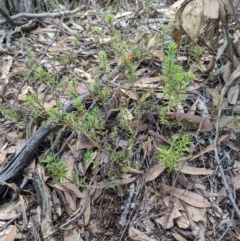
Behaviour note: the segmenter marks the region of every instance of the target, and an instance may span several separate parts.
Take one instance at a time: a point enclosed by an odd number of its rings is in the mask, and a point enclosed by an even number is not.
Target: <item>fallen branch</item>
[[[86,7],[85,5],[82,6],[77,8],[71,11],[64,11],[57,13],[42,13],[38,14],[26,13],[20,13],[12,16],[11,15],[9,20],[11,21],[21,18],[33,19],[33,18],[37,19],[48,18],[58,18],[64,16],[62,15],[66,16],[75,14],[87,8]],[[0,25],[3,24],[4,24],[9,21],[5,19],[1,20],[0,21]]]
[[[14,180],[15,178],[21,174],[23,170],[28,164],[32,158],[37,148],[50,133],[53,130],[47,127],[41,126],[32,137],[29,141],[15,157],[0,171],[0,195],[5,189],[4,181],[5,182],[10,182]],[[64,106],[64,111],[69,112],[74,111],[75,109],[73,103],[69,103],[71,104]],[[89,92],[86,92],[79,96],[79,99],[83,100],[89,96]]]

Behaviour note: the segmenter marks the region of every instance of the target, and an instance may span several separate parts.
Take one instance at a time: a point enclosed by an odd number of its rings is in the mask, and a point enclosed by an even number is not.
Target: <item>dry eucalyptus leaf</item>
[[[201,222],[206,223],[206,208],[197,208],[187,204],[185,206],[185,210],[186,208],[188,212],[191,217],[191,219],[195,222],[203,221]]]
[[[145,179],[145,183],[146,183],[155,179],[164,171],[166,167],[163,166],[158,163],[158,164],[155,165],[151,167],[151,168],[147,170]]]
[[[86,201],[86,208],[84,212],[84,222],[85,226],[87,226],[90,220],[91,214],[91,200],[89,196]]]
[[[225,187],[222,187],[218,193],[219,195],[216,201],[216,204],[219,204],[224,198],[228,196],[228,195],[226,191]],[[234,177],[231,182],[233,183],[235,191],[236,189],[237,191],[240,187],[240,175],[238,175]]]
[[[11,225],[7,227],[1,232],[1,241],[12,241],[16,240],[17,236],[17,230],[16,226],[12,225]]]
[[[222,44],[218,49],[217,53],[216,60],[220,59],[220,58],[224,52],[226,48],[228,43],[227,40],[222,43]],[[224,67],[225,69],[225,66]]]
[[[6,134],[6,139],[11,142],[13,143],[17,143],[15,142],[19,139],[22,139],[23,137],[23,133],[21,132],[10,132]]]
[[[163,184],[161,184],[160,187],[163,188],[164,191],[171,193],[171,195],[178,198],[188,204],[192,206],[200,208],[211,207],[212,205],[209,201],[200,195],[196,193],[191,192],[184,189],[174,188],[174,189],[170,186]]]
[[[164,229],[169,229],[173,227],[174,223],[173,220],[182,216],[181,214],[175,206],[174,204],[171,209],[171,211],[169,210],[165,215],[160,218],[155,219],[155,221],[159,223]]]
[[[178,7],[181,7],[182,4],[186,2],[186,0],[179,0],[177,1],[170,6],[169,9],[175,10],[180,8]]]
[[[212,41],[212,40],[214,37],[216,33],[216,29],[220,28],[219,27],[219,19],[211,19],[211,21],[206,27],[205,33],[204,34],[204,38],[205,42]]]
[[[151,54],[156,57],[160,59],[161,60],[163,60],[165,56],[164,52],[160,50],[149,50],[150,54]]]
[[[30,93],[35,93],[35,92],[32,87],[33,86],[27,86],[21,93],[20,95],[19,93],[18,100],[24,100],[26,96]]]
[[[239,87],[238,85],[234,85],[232,86],[231,86],[228,92],[227,97],[229,103],[233,105],[235,105],[237,101],[239,93]]]
[[[2,66],[1,71],[2,75],[1,76],[1,80],[5,79],[4,80],[8,78],[9,73],[12,66],[13,60],[13,58],[9,56],[8,59],[8,61]]]
[[[134,87],[141,87],[145,86],[145,84],[150,87],[152,83],[153,84],[158,83],[161,81],[161,78],[157,76],[155,77],[147,77],[139,80],[134,83]]]
[[[157,38],[157,37],[155,34],[149,41],[147,47],[147,49],[149,49],[154,46],[155,46]]]
[[[219,15],[219,0],[204,0],[204,7],[203,12],[204,16],[205,16],[211,19],[217,19]]]
[[[128,89],[123,89],[122,87],[121,92],[123,93],[127,96],[134,100],[139,100],[139,97],[136,91]]]
[[[186,0],[186,2],[185,0],[177,11],[175,15],[175,27],[180,30],[181,30],[182,25],[181,24],[181,17],[184,9],[187,4],[193,0]]]
[[[240,77],[240,64],[238,64],[237,68],[233,71],[230,77],[226,83],[229,84],[233,82],[236,78]]]
[[[21,204],[20,200],[14,200],[13,202],[13,200],[10,202],[5,203],[0,206],[0,219],[3,220],[9,220],[15,217],[21,209]]]
[[[180,48],[181,43],[182,31],[175,27],[174,29],[173,27],[172,33],[172,37],[175,43],[177,44],[179,50]]]
[[[186,212],[182,212],[182,216],[178,218],[175,220],[179,228],[184,228],[184,229],[188,228],[190,224],[188,218],[185,213]]]
[[[129,229],[129,235],[132,240],[141,241],[158,241],[155,239],[153,239],[147,236],[147,235],[131,226]]]
[[[197,41],[199,35],[203,24],[203,1],[201,0],[195,0],[187,4],[182,13],[181,19],[182,27],[193,41]]]
[[[208,146],[199,153],[191,157],[191,159],[187,161],[191,161],[193,160],[212,150],[213,150],[213,145],[211,144]],[[228,135],[224,135],[218,138],[218,144],[220,144],[224,139],[228,137]]]
[[[14,183],[8,183],[4,182],[4,184],[11,188],[15,193],[20,194],[22,193],[22,190]]]
[[[214,106],[218,106],[219,102],[220,104],[219,92],[214,88],[209,88],[209,93],[212,97],[212,101]]]
[[[9,56],[8,61],[4,64],[2,66],[0,70],[1,74],[0,81],[0,95],[3,95],[5,92],[7,84],[8,86],[9,80],[8,78],[10,70],[12,66],[13,60],[13,58]]]
[[[172,119],[178,119],[182,121],[182,123],[186,124],[192,127],[193,128],[200,128],[198,129],[202,132],[208,132],[212,130],[213,129],[213,125],[208,119],[204,119],[203,117],[186,113],[174,113],[170,112],[172,113],[166,113],[165,116],[166,118],[171,120]]]
[[[181,236],[181,235],[177,233],[173,233],[172,236],[178,241],[188,241],[186,239]]]
[[[220,20],[224,23],[226,23],[226,14],[233,15],[234,15],[234,13],[231,3],[232,0],[223,0],[219,1],[219,12]]]
[[[227,64],[226,64],[224,69],[223,70],[223,76],[222,74],[225,83],[227,83],[229,78],[230,78],[232,72],[231,63],[232,62],[228,61]]]
[[[214,173],[214,170],[212,170],[204,168],[199,168],[190,166],[185,163],[184,165],[180,164],[179,166],[181,174],[182,173],[194,175],[210,175]]]

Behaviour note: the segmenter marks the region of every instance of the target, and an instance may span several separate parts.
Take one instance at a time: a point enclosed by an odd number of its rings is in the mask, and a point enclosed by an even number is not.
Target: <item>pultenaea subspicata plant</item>
[[[163,146],[159,147],[156,151],[156,158],[159,162],[161,164],[167,168],[170,172],[179,170],[179,164],[182,162],[189,151],[192,144],[191,137],[190,135],[184,134],[180,137],[174,137],[170,142],[170,146]]]
[[[167,54],[163,61],[163,67],[162,71],[163,81],[163,91],[164,95],[168,98],[168,107],[167,111],[169,112],[171,110],[177,111],[177,107],[185,98],[180,94],[187,91],[187,88],[189,84],[193,79],[194,81],[195,76],[193,73],[189,73],[184,71],[181,66],[177,64],[177,45],[174,43],[170,43],[168,47]]]

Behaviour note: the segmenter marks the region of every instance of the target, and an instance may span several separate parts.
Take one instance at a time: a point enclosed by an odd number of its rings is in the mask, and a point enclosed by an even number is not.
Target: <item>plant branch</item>
[[[218,114],[216,124],[216,133],[213,145],[214,146],[215,160],[216,160],[220,170],[221,175],[225,189],[229,199],[230,200],[237,215],[240,220],[240,211],[238,207],[230,190],[229,184],[228,184],[221,162],[221,160],[219,159],[217,147],[219,135],[219,122],[221,115],[222,108],[221,107],[223,99],[224,96],[230,84],[229,82],[228,84],[223,87],[221,94],[221,105],[219,105],[220,107],[218,111]]]
[[[33,19],[33,18],[37,19],[48,18],[58,18],[64,16],[62,15],[66,16],[75,14],[87,8],[86,7],[85,5],[82,6],[77,8],[71,11],[64,11],[57,13],[42,13],[38,14],[26,13],[20,13],[9,17],[11,18],[7,20],[6,19],[0,20],[0,25],[5,23],[11,21],[21,18]]]

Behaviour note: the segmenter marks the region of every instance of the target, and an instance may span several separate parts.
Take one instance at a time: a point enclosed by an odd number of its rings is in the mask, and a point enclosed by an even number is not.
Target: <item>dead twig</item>
[[[62,15],[66,16],[75,14],[87,8],[85,7],[87,6],[83,5],[71,11],[64,11],[57,13],[42,13],[38,14],[26,13],[21,13],[11,16],[10,17],[10,18],[12,21],[20,18],[24,18],[31,19],[36,18],[34,19],[51,18],[58,18],[64,16]],[[4,24],[10,20],[2,19],[4,20],[0,20],[0,25],[3,24]]]
[[[83,202],[82,208],[80,212],[75,216],[68,221],[52,232],[47,235],[48,236],[43,237],[43,239],[47,239],[48,238],[52,235],[58,231],[59,231],[67,226],[71,223],[77,220],[84,212],[86,208],[86,205],[87,199],[89,195],[89,189],[87,189]]]
[[[129,188],[128,190],[129,194],[128,199],[126,201],[124,210],[121,216],[120,224],[123,228],[126,225],[127,221],[127,216],[129,212],[131,204],[135,191],[135,185],[136,184],[132,183]]]
[[[2,226],[0,227],[0,231],[2,231],[16,220],[22,216],[22,212],[19,213],[14,217],[7,222]]]
[[[2,8],[0,8],[0,12],[3,17],[4,17],[6,22],[7,22],[12,26],[16,26],[17,25],[9,16]]]
[[[232,224],[234,215],[234,210],[232,210],[231,215],[231,222],[229,222],[229,224],[225,231],[224,232],[219,239],[216,240],[219,241],[223,240],[223,239],[227,233]]]
[[[237,216],[240,220],[240,212],[238,207],[230,190],[229,184],[228,183],[222,166],[221,161],[218,155],[217,144],[218,144],[219,132],[220,127],[219,126],[219,122],[221,115],[221,111],[222,111],[221,107],[223,98],[228,88],[232,83],[229,83],[223,87],[221,94],[221,104],[219,105],[220,107],[218,111],[218,114],[216,124],[216,133],[215,138],[213,143],[215,156],[215,161],[216,159],[219,168],[225,189],[229,199],[232,204]]]
[[[139,204],[137,204],[137,199],[138,199],[140,194],[142,190],[142,184],[138,184],[140,183],[138,182],[137,181],[135,191],[134,190],[134,195],[135,196],[131,197],[131,201],[132,200],[134,204],[134,205],[131,211],[130,211],[128,220],[125,224],[125,226],[121,234],[121,236],[119,240],[120,241],[122,240],[124,235],[126,231],[129,226],[130,222],[133,222],[132,218],[134,211],[138,209]],[[129,195],[131,196],[131,194]],[[121,218],[122,220],[122,217]],[[132,199],[133,198],[133,200]]]

